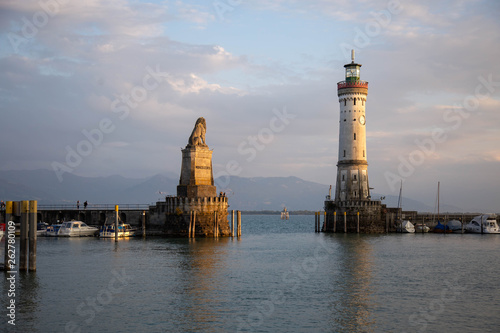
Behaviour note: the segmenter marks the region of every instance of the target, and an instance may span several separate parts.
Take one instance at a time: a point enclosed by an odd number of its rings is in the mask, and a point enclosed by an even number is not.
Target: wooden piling
[[[115,205],[115,242],[119,241],[118,240],[118,228],[119,212],[119,206],[117,205]]]
[[[336,225],[337,219],[336,210],[334,213],[334,218],[333,231],[335,234],[336,230]]]
[[[326,231],[327,215],[326,210],[323,215],[324,215],[324,220],[322,230],[324,232]]]
[[[235,232],[234,227],[235,226],[234,221],[234,210],[232,210],[231,223],[231,237],[234,237],[235,236]]]
[[[320,228],[320,222],[321,212],[318,211],[317,214],[317,232],[319,233],[321,229]]]
[[[29,202],[29,218],[28,216],[29,224],[29,271],[36,271],[36,263],[37,241],[37,200],[33,200]]]
[[[218,224],[217,217],[217,213],[215,210],[214,215],[214,237],[217,238],[218,236]]]
[[[195,238],[195,232],[196,228],[195,230],[196,222],[196,211],[193,211],[193,215],[192,228],[192,237]]]
[[[357,231],[358,235],[360,231],[360,223],[359,216],[360,214],[358,210],[357,215]]]
[[[347,233],[347,225],[346,216],[346,212],[344,212],[344,233]]]
[[[192,225],[193,215],[193,211],[190,211],[189,219],[188,230],[188,238],[191,238],[192,232]]]
[[[146,213],[144,210],[142,213],[142,237],[145,238],[146,236]]]
[[[19,270],[24,271],[28,269],[28,241],[29,219],[29,201],[21,201],[21,214],[20,237],[20,251]]]
[[[8,232],[9,228],[9,224],[8,222],[12,220],[13,207],[13,203],[12,201],[8,201],[6,202],[5,213],[5,228],[4,235],[5,241],[4,262],[4,270],[6,271],[10,271],[11,267],[9,261],[9,242],[8,242],[10,238]],[[10,245],[14,245],[14,242],[13,244]],[[14,239],[16,238],[11,238]]]
[[[241,211],[237,211],[237,236],[240,237],[241,235]]]

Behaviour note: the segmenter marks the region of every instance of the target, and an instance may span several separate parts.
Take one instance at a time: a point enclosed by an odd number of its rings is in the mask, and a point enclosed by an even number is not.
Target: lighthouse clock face
[[[362,115],[359,119],[360,124],[364,125],[365,123],[365,116]]]

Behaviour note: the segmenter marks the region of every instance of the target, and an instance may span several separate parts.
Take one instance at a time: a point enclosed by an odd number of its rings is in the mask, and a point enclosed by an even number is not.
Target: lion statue
[[[206,146],[205,139],[206,127],[206,123],[205,118],[201,117],[197,119],[195,126],[190,137],[189,138],[188,142],[188,146]]]

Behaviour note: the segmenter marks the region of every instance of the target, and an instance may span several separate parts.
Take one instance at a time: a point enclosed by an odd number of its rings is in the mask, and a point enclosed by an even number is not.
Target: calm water
[[[16,275],[16,327],[7,324],[8,284],[3,276],[0,283],[2,315],[0,323],[0,331],[17,332],[351,332],[498,332],[500,324],[500,235],[405,235],[395,234],[375,236],[314,234],[314,216],[293,216],[285,223],[276,216],[249,216],[243,215],[243,236],[239,239],[134,239],[119,241],[90,238],[76,239],[38,238],[37,273]]]

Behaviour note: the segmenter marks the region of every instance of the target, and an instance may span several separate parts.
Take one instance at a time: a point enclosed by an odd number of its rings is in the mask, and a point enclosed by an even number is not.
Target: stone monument
[[[176,194],[180,197],[194,198],[199,197],[217,197],[216,188],[214,185],[212,166],[212,152],[208,147],[205,141],[206,125],[205,118],[201,117],[197,120],[187,145],[182,151],[182,162],[180,179]]]
[[[155,207],[150,207],[151,217],[157,225],[164,218],[164,227],[163,234],[168,236],[195,237],[208,237],[231,236],[231,232],[228,220],[228,199],[222,192],[218,197],[213,175],[212,166],[212,153],[205,141],[206,127],[206,120],[201,116],[196,123],[186,146],[182,151],[181,173],[176,196],[167,196],[165,202],[157,202]]]

